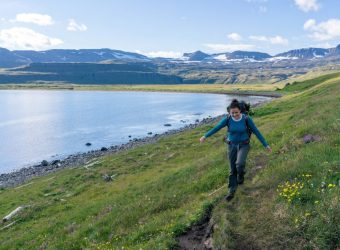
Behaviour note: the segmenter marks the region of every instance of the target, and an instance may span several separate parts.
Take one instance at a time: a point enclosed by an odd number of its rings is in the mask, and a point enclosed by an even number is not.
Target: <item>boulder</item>
[[[56,164],[60,163],[60,160],[55,160],[54,161],[53,160],[51,164],[53,165],[57,165]]]
[[[48,166],[48,161],[44,160],[41,162],[42,167],[43,166]]]
[[[303,139],[302,139],[305,144],[316,141],[320,141],[321,139],[321,137],[317,135],[308,134],[304,136]]]
[[[102,176],[103,180],[107,182],[112,181],[112,180],[111,176],[110,176],[106,174],[105,174]]]

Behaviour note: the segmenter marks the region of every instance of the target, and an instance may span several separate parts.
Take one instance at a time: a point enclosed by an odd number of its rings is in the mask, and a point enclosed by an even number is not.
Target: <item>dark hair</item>
[[[230,104],[228,108],[230,109],[235,108],[237,108],[241,110],[239,102],[237,99],[233,99]]]

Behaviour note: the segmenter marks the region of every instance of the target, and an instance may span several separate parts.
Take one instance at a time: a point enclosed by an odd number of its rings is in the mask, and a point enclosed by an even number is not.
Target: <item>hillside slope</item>
[[[178,243],[176,239],[193,225],[199,223],[212,208],[212,243],[215,249],[286,249],[307,248],[334,249],[339,246],[339,215],[340,121],[340,78],[338,74],[322,79],[308,88],[298,92],[293,89],[286,90],[289,94],[255,110],[255,121],[273,148],[273,154],[267,154],[257,140],[253,138],[245,184],[239,188],[233,201],[227,204],[223,199],[227,188],[218,189],[225,184],[229,169],[225,157],[225,146],[222,141],[223,130],[202,144],[197,141],[213,124],[164,138],[155,143],[96,160],[85,166],[61,171],[32,181],[19,187],[0,190],[0,216],[4,217],[19,206],[29,205],[10,221],[3,223],[2,228],[13,222],[9,227],[0,230],[1,249],[120,249],[173,249]],[[316,141],[305,144],[302,139],[307,134],[315,135]],[[105,182],[102,175],[112,176],[113,181]],[[311,82],[295,83],[299,88]]]
[[[256,112],[256,119],[262,130],[267,131],[266,135],[275,148],[275,153],[271,155],[266,155],[256,147],[250,158],[248,180],[239,190],[237,197],[232,203],[226,204],[221,203],[214,209],[213,220],[216,224],[213,236],[214,248],[219,249],[338,249],[339,245],[340,225],[340,211],[339,207],[340,197],[340,146],[340,74],[331,74],[291,85],[286,87],[285,91],[299,93],[286,96],[267,105]],[[307,143],[302,139],[307,135],[314,135],[314,141]]]

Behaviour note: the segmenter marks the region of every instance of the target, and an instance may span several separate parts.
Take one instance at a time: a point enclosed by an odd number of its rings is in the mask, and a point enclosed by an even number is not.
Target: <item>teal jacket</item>
[[[242,116],[240,120],[236,121],[231,117],[229,117],[229,121],[229,125],[227,133],[227,140],[234,144],[242,143],[250,140],[247,129],[246,119],[244,114],[242,114]],[[256,126],[251,118],[248,115],[248,125],[251,130],[257,137],[260,141],[264,147],[265,147],[269,146],[265,139]],[[228,116],[225,116],[215,127],[208,131],[205,135],[205,137],[208,137],[214,134],[224,127],[226,127],[228,124],[227,125],[228,120]]]

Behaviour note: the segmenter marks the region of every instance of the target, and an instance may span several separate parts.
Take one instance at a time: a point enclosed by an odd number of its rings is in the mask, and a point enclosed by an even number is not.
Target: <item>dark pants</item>
[[[229,192],[235,192],[238,184],[237,179],[237,175],[244,175],[245,173],[245,167],[247,155],[250,149],[250,145],[248,144],[229,144],[228,147],[228,155],[230,166],[229,184],[228,187],[229,188]]]

